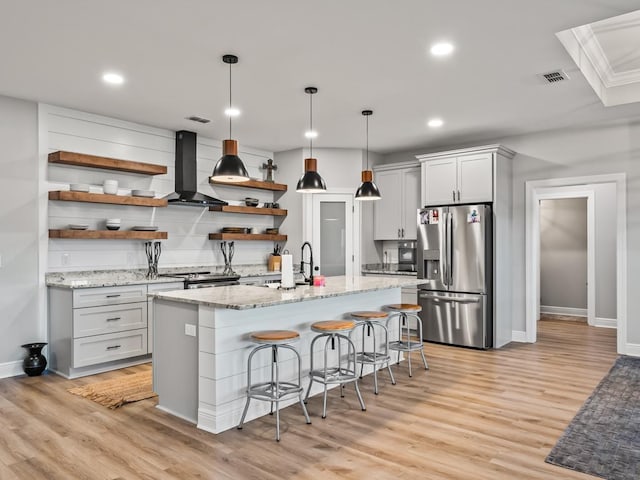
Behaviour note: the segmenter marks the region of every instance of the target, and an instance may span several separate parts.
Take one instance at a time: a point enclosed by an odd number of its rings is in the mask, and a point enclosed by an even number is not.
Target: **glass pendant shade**
[[[223,156],[216,162],[211,179],[218,181],[231,182],[243,182],[249,180],[249,175],[242,161],[237,155],[238,147],[238,141],[228,139],[223,141]]]
[[[296,191],[300,193],[312,193],[326,190],[326,185],[324,180],[317,172],[317,160],[314,158],[305,158],[305,172],[299,180],[296,187]]]
[[[362,170],[362,184],[357,190],[355,197],[358,200],[364,201],[365,200],[377,200],[381,199],[381,195],[377,186],[373,181],[373,172],[370,170]]]

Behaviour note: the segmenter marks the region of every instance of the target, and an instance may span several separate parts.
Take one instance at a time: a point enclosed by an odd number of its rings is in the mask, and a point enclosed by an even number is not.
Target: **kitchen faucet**
[[[307,240],[302,244],[301,251],[301,256],[300,269],[306,282],[313,286],[313,274],[314,268],[313,257],[313,253],[311,244]],[[304,254],[305,246],[309,246],[310,257],[309,262],[304,262]],[[305,264],[308,264],[310,269],[310,274],[308,278],[306,277],[304,267]]]

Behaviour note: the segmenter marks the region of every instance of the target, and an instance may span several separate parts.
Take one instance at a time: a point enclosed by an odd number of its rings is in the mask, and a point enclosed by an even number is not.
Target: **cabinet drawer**
[[[75,289],[73,292],[73,308],[129,303],[140,302],[146,301],[147,285],[137,285]]]
[[[73,343],[73,367],[76,368],[142,355],[147,354],[147,333],[146,329],[141,329],[126,332],[100,335],[75,339]]]
[[[82,308],[73,310],[73,337],[78,338],[108,333],[113,333],[137,329],[147,328],[147,302],[141,302],[122,305],[105,306]]]

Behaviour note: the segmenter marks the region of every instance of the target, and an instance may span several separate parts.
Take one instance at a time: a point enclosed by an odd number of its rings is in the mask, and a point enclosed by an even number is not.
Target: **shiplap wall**
[[[69,183],[90,183],[92,192],[101,193],[104,179],[116,179],[119,183],[119,194],[128,194],[132,188],[154,190],[159,197],[174,191],[174,162],[175,132],[49,105],[40,105],[39,130],[47,138],[41,142],[41,161],[46,162],[46,153],[63,150],[163,165],[168,167],[167,175],[149,176],[62,165],[48,164],[46,168],[46,190],[69,190]],[[163,248],[159,267],[182,266],[224,265],[218,241],[210,241],[207,236],[225,226],[253,227],[255,233],[260,233],[278,221],[271,216],[249,215],[209,212],[208,208],[177,206],[155,208],[56,201],[48,201],[48,229],[67,228],[69,224],[88,223],[90,229],[103,229],[106,218],[120,218],[123,230],[139,225],[157,225],[160,231],[167,231],[169,239],[162,241]],[[51,271],[133,268],[147,268],[143,241],[121,240],[89,240],[49,239],[47,269]],[[221,141],[199,137],[197,148],[198,190],[202,193],[239,204],[247,196],[257,198],[262,202],[274,202],[274,193],[253,189],[209,185],[208,179],[217,160],[221,155]],[[274,242],[260,241],[235,242],[234,264],[263,264],[272,250]],[[240,154],[252,178],[263,178],[264,174],[260,167],[269,158],[273,158],[273,153],[246,148],[240,142]]]

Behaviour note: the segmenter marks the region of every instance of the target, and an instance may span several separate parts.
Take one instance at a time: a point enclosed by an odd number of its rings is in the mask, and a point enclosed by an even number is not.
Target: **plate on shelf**
[[[131,228],[131,230],[136,231],[156,231],[158,230],[158,226],[135,226]]]
[[[155,193],[154,191],[142,190],[132,190],[132,196],[141,197],[151,198],[155,197]]]
[[[84,230],[88,229],[89,225],[87,224],[70,224],[69,227],[69,229],[74,230]]]
[[[83,192],[88,193],[90,189],[90,188],[89,184],[85,184],[79,183],[77,184],[70,184],[70,191]]]

